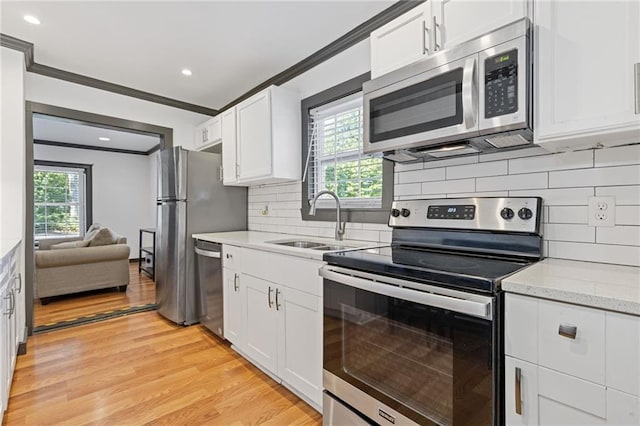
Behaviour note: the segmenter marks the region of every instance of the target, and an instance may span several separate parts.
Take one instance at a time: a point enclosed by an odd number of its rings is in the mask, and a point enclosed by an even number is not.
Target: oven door
[[[368,153],[431,145],[449,141],[465,139],[479,134],[478,115],[478,72],[477,67],[478,55],[472,55],[378,89],[370,91],[364,90],[364,151]]]
[[[381,424],[438,424],[442,425],[481,424],[494,424],[494,407],[496,391],[496,370],[493,344],[496,331],[494,316],[495,298],[457,291],[331,266],[324,266],[319,272],[324,278],[324,305],[323,382],[326,391],[375,422]]]

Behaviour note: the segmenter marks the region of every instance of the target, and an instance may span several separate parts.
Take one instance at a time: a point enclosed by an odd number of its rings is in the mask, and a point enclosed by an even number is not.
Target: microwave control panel
[[[518,108],[518,77],[517,49],[512,50],[490,57],[485,60],[485,118],[490,118],[516,112]]]

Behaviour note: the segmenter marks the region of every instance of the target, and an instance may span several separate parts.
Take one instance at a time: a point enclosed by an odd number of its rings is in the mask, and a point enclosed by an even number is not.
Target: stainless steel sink
[[[295,241],[268,242],[273,244],[293,247],[300,248],[314,248],[324,246],[327,244],[322,243],[300,240],[293,240]]]
[[[325,245],[321,246],[312,248],[314,250],[325,251],[329,251],[342,250],[354,248],[355,247],[350,246],[336,245]]]

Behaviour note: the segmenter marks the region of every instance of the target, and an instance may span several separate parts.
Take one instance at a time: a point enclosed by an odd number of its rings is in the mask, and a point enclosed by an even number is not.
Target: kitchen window
[[[87,225],[91,220],[88,207],[90,203],[90,172],[91,166],[62,163],[35,161],[34,170],[34,231],[35,239],[62,237],[78,237],[84,235]]]
[[[387,223],[393,188],[393,163],[383,159],[381,154],[363,154],[363,130],[362,83],[369,78],[368,73],[302,101],[303,129],[303,163],[304,167],[303,186],[302,216],[304,220],[335,220],[335,201],[329,197],[323,197],[318,200],[316,217],[308,215],[309,203],[319,191],[328,190],[335,192],[339,197],[347,221],[358,222]]]

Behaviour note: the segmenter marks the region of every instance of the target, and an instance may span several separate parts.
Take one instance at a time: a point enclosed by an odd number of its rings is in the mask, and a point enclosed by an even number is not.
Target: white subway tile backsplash
[[[632,246],[581,243],[549,241],[549,257],[565,259],[607,263],[628,265],[635,266],[640,266],[640,247]]]
[[[437,168],[435,169],[424,169],[418,170],[399,173],[399,184],[407,183],[420,182],[437,181],[445,179],[445,168]]]
[[[596,239],[595,227],[591,227],[587,225],[575,224],[560,224],[548,223],[544,225],[543,232],[544,238],[551,241],[583,242],[595,243]]]
[[[640,144],[633,145],[607,148],[595,150],[595,165],[596,167],[640,164]]]
[[[596,243],[637,246],[640,246],[640,226],[617,226],[613,227],[600,227],[596,228]]]
[[[634,165],[632,166],[608,167],[566,171],[559,171],[549,172],[549,188],[603,186],[618,185],[622,185],[635,182],[640,182],[640,165]]]
[[[459,179],[461,180],[456,180],[432,182],[423,183],[421,192],[426,195],[427,194],[456,193],[475,191],[475,187],[476,183],[475,179]]]
[[[409,164],[396,164],[394,176],[394,199],[399,200],[457,197],[519,196],[538,196],[543,198],[543,252],[545,256],[597,262],[636,265],[640,264],[640,145],[552,154],[538,147]],[[335,221],[304,221],[301,217],[301,182],[249,187],[249,229],[263,231],[333,238]],[[587,227],[588,198],[595,195],[616,197],[616,227]],[[347,223],[347,238],[386,243],[391,241],[392,233],[386,224]],[[269,214],[264,216],[260,213],[268,204]]]
[[[540,189],[547,188],[547,173],[533,173],[531,174],[502,176],[494,177],[484,177],[476,179],[477,184],[475,189],[478,191],[515,190],[532,189]]]
[[[601,196],[614,196],[616,199],[616,205],[640,205],[640,185],[631,185],[629,186],[621,186],[599,187],[596,188],[596,195]]]
[[[550,223],[561,224],[588,224],[588,206],[549,206],[548,220]]]
[[[556,206],[571,206],[588,205],[588,197],[594,196],[594,188],[582,188],[572,189],[566,188],[564,189],[528,190],[523,190],[509,191],[509,196],[538,196],[543,198],[543,202],[545,205]]]
[[[587,150],[585,151],[579,151],[530,157],[513,159],[509,160],[509,174],[515,174],[528,173],[557,170],[574,169],[589,168],[593,167],[593,150]]]
[[[490,176],[507,175],[507,161],[496,161],[494,162],[481,163],[466,165],[446,167],[446,179],[458,179],[474,177]]]
[[[640,206],[616,206],[616,212],[615,225],[640,225]]]

